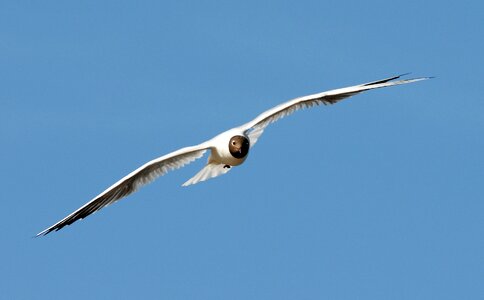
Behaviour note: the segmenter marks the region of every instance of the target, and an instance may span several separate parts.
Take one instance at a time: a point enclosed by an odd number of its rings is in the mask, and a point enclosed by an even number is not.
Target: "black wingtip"
[[[391,77],[380,80],[369,82],[361,85],[364,86],[368,86],[378,84],[380,84],[395,80],[395,79],[399,79],[401,77],[411,74],[410,72],[406,73],[405,73]]]
[[[48,228],[38,233],[34,236],[35,238],[45,236],[53,231],[57,231],[58,229],[59,228],[55,228],[49,227],[51,228]]]
[[[46,235],[51,231],[47,231],[45,230],[43,231],[42,231],[38,233],[34,236],[34,238],[38,238]]]
[[[360,86],[369,86],[386,83],[392,81],[393,81],[402,77],[405,76],[412,74],[411,72],[406,72],[408,73],[404,73],[391,77],[380,80],[375,81],[363,84]],[[425,80],[435,78],[434,76],[429,76],[431,77],[422,77],[410,79],[400,79],[403,81],[413,82],[414,81]]]

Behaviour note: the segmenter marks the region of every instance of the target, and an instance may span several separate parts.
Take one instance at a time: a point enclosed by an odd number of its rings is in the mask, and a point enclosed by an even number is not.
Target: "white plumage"
[[[341,100],[368,90],[404,84],[429,79],[430,77],[398,80],[402,75],[367,83],[323,92],[293,99],[264,112],[251,121],[241,126],[228,130],[205,142],[195,146],[186,147],[155,159],[143,165],[115,183],[93,199],[66,217],[48,228],[37,234],[37,236],[44,235],[56,231],[105,207],[134,192],[144,185],[149,183],[158,177],[164,175],[169,171],[180,168],[203,156],[207,151],[211,151],[207,164],[193,177],[182,185],[187,186],[227,173],[233,167],[242,164],[247,157],[249,149],[253,147],[268,125],[303,108],[308,108],[322,104],[333,104]]]

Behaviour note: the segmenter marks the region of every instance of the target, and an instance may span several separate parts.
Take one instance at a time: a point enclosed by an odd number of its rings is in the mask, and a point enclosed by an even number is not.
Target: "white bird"
[[[247,123],[224,132],[207,141],[195,146],[186,147],[160,157],[148,162],[118,181],[87,203],[58,222],[37,234],[37,236],[45,235],[53,231],[57,231],[103,208],[136,191],[141,187],[149,183],[158,177],[164,175],[169,171],[180,168],[203,156],[208,149],[210,153],[206,166],[193,177],[182,185],[186,186],[210,179],[226,173],[233,167],[242,164],[245,160],[250,150],[255,144],[267,126],[281,118],[303,108],[307,108],[322,104],[326,105],[335,103],[341,100],[368,90],[410,83],[431,78],[431,77],[395,80],[404,75],[400,75],[385,79],[296,98],[281,104],[264,112],[251,121]]]

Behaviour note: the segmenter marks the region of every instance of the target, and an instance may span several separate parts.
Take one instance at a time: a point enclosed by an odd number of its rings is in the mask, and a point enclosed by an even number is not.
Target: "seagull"
[[[42,236],[58,230],[88,216],[97,211],[129,195],[145,185],[173,170],[178,169],[200,158],[208,151],[210,152],[207,163],[198,173],[181,186],[187,186],[213,178],[227,173],[234,167],[242,164],[246,159],[250,150],[256,143],[268,125],[303,108],[309,108],[314,106],[334,104],[344,99],[368,90],[404,84],[430,79],[432,77],[424,77],[408,79],[399,79],[406,74],[388,78],[358,85],[331,90],[293,99],[276,106],[264,112],[249,122],[226,131],[203,143],[193,146],[185,147],[150,161],[146,163],[121,179],[81,207],[53,225],[40,232],[35,236]]]

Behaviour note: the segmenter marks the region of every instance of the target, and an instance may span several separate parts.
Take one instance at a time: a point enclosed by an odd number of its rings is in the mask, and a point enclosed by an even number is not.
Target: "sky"
[[[3,299],[437,299],[484,299],[484,102],[482,96],[484,39],[483,1],[476,1],[223,1],[100,1],[0,1],[0,116],[1,204],[0,293]],[[187,188],[180,186],[202,168],[206,157],[162,177],[134,194],[62,230],[36,239],[35,234],[50,226],[147,161],[186,146],[198,144],[223,131],[245,123],[267,109],[296,97],[409,72],[407,77],[436,76],[432,80],[367,92],[333,105],[298,112],[268,127],[243,165],[220,177]]]

